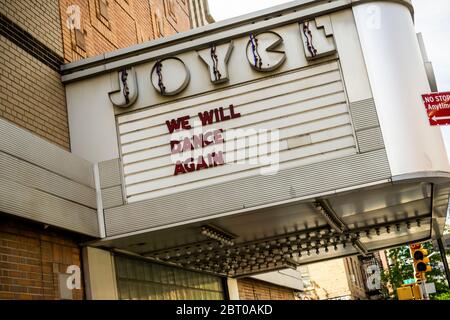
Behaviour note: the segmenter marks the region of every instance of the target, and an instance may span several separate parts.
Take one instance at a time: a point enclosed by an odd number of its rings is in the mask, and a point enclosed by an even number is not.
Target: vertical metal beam
[[[340,219],[334,211],[331,205],[328,200],[322,199],[318,199],[315,203],[316,208],[327,222],[330,227],[341,234],[349,230],[348,226]],[[362,242],[357,239],[353,243],[353,247],[363,256],[367,256],[369,252]]]
[[[97,197],[97,208],[98,222],[100,237],[105,239],[106,235],[106,228],[104,216],[103,203],[101,185],[100,178],[99,167],[98,163],[96,163],[93,168],[95,185]]]
[[[438,245],[441,256],[442,261],[443,263],[446,276],[448,286],[450,289],[450,272],[448,262],[446,256],[445,248],[442,239],[442,237],[438,237],[437,240]]]

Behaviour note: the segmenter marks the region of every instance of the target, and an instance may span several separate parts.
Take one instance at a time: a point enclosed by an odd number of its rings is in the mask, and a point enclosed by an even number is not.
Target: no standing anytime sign
[[[428,94],[422,95],[423,100],[426,108],[430,123],[430,125],[434,126],[441,125],[450,125],[450,92],[440,93]]]

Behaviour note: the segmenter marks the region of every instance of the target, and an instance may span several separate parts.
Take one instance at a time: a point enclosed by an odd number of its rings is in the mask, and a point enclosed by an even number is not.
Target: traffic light
[[[414,250],[413,254],[415,270],[418,272],[427,272],[431,271],[431,266],[427,265],[430,261],[428,257],[427,259],[428,253],[429,252],[425,249]]]
[[[425,275],[426,272],[429,272],[433,269],[429,265],[428,251],[425,249],[419,244],[415,244],[410,246],[411,252],[412,258],[413,256],[413,261],[415,273],[415,278],[418,280],[426,280],[426,276]]]

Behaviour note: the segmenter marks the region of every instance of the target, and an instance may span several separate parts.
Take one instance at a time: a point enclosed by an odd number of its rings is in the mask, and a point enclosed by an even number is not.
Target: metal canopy
[[[446,211],[448,203],[448,193],[442,192],[438,207],[433,199],[433,193],[437,190],[432,182],[415,182],[400,184],[385,184],[330,196],[253,211],[245,214],[229,216],[158,231],[134,235],[122,238],[108,239],[95,243],[94,245],[132,253],[157,261],[204,272],[233,277],[245,276],[288,268],[295,268],[300,265],[357,254],[362,254],[411,242],[427,240],[431,237],[433,213],[437,207]]]

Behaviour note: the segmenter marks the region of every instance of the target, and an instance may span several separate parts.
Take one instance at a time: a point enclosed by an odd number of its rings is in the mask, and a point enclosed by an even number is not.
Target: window
[[[120,300],[224,300],[224,289],[222,285],[222,278],[214,276],[167,266],[123,256],[115,256],[117,282]]]
[[[86,49],[85,32],[79,29],[75,29],[74,31],[75,43],[76,47],[80,48],[81,50],[86,51]]]
[[[96,15],[98,20],[102,23],[109,29],[111,28],[109,13],[109,5],[108,0],[96,0]]]
[[[75,29],[70,31],[71,40],[72,56],[73,54],[72,59],[75,61],[87,57],[86,31],[82,29]]]

